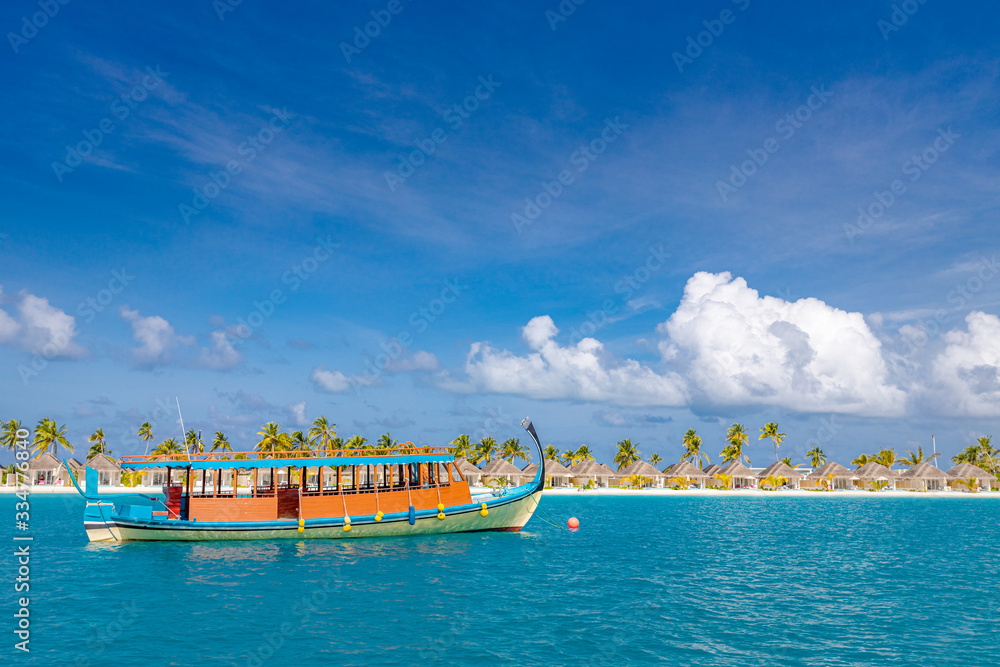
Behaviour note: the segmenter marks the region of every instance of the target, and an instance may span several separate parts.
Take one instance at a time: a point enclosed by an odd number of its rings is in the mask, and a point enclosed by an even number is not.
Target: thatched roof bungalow
[[[649,480],[642,486],[662,488],[666,477],[663,473],[650,464],[640,460],[634,462],[623,468],[616,473],[619,479],[619,485],[624,484],[627,479],[633,475],[638,475]]]
[[[471,486],[480,486],[482,479],[482,470],[465,459],[463,458],[456,458],[455,463],[462,475],[469,484]]]
[[[588,481],[593,481],[597,487],[608,487],[610,478],[615,473],[611,472],[606,468],[595,462],[590,460],[583,460],[571,467],[570,469],[572,476],[571,480],[573,484],[586,485]]]
[[[54,484],[60,480],[68,480],[68,476],[61,461],[50,452],[48,451],[35,458],[28,461],[28,479],[30,484]]]
[[[483,480],[490,479],[498,479],[503,478],[515,485],[522,476],[522,471],[506,460],[497,458],[491,461],[483,467],[481,472]]]
[[[732,477],[732,488],[756,488],[757,484],[756,474],[737,460],[733,460],[725,465],[717,474],[726,474]]]
[[[804,476],[793,468],[782,461],[777,461],[766,468],[757,475],[758,483],[762,482],[772,475],[779,477],[784,477],[791,488],[799,488],[799,485]]]
[[[558,461],[551,459],[547,459],[545,463],[547,483],[554,487],[563,487],[567,486],[573,473]],[[529,480],[533,479],[538,469],[538,464],[530,464],[523,469],[522,474]]]
[[[693,484],[699,488],[705,488],[709,481],[713,479],[713,475],[710,474],[687,461],[682,461],[672,465],[663,472],[665,476],[668,484],[675,484],[674,479],[687,479],[689,484]]]
[[[957,484],[958,480],[966,480],[973,478],[979,480],[979,488],[983,490],[991,490],[1000,488],[1000,482],[995,475],[973,464],[967,462],[963,462],[956,465],[947,472],[956,479],[949,482],[953,489],[969,490],[965,485]]]
[[[108,486],[120,486],[122,470],[115,460],[108,456],[101,454],[97,454],[86,461],[86,467],[92,468],[98,472],[98,484]]]
[[[933,466],[930,462],[924,461],[912,467],[901,474],[897,481],[897,488],[906,488],[919,491],[946,490],[948,483],[955,479],[952,475]]]
[[[887,482],[889,489],[895,489],[896,483],[899,478],[899,473],[890,469],[881,463],[870,461],[857,468],[854,472],[856,479],[856,485],[864,489],[874,489],[876,485],[872,483]]]
[[[809,489],[827,489],[829,484],[829,490],[846,490],[852,488],[856,476],[853,471],[838,463],[829,461],[810,472],[800,483],[800,488]]]

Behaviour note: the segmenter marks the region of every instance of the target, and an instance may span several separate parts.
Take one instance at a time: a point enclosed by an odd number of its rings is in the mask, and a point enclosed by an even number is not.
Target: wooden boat
[[[533,440],[541,465],[530,483],[472,497],[469,486],[455,462],[452,447],[417,447],[408,442],[390,449],[178,454],[122,457],[122,468],[137,471],[159,467],[168,470],[162,500],[136,493],[98,495],[96,471],[88,467],[85,492],[74,475],[71,480],[87,502],[83,522],[90,541],[159,540],[231,540],[291,538],[349,538],[482,531],[520,531],[537,507],[545,484],[545,464],[540,443],[529,418],[521,422]],[[233,481],[227,489],[221,481],[227,474]],[[239,482],[241,475],[249,480],[245,486]]]

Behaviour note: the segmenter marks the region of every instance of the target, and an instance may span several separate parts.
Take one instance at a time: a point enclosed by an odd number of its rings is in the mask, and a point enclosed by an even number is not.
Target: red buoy
[[[572,530],[577,530],[580,524],[578,519],[575,517],[571,517],[567,523],[568,527]]]

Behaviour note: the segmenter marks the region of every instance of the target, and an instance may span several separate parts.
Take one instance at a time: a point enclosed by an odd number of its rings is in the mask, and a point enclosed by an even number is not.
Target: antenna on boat
[[[180,423],[182,430],[182,436],[181,441],[185,443],[185,449],[189,462],[191,459],[190,450],[186,442],[186,432],[184,426],[183,419],[179,403],[179,399],[176,395],[175,398],[177,405]]]

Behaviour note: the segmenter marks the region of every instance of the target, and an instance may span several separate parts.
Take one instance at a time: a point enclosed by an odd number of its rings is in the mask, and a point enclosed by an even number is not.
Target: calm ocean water
[[[14,651],[13,621],[6,610],[4,664],[75,665],[493,665],[642,665],[1000,665],[1000,499],[547,497],[541,507],[562,523],[573,514],[582,521],[578,533],[555,528],[535,517],[520,534],[476,534],[384,540],[87,544],[81,523],[82,501],[76,497],[32,497],[31,654]],[[4,610],[14,609],[14,559],[5,557]],[[0,523],[14,525],[14,497],[0,496]]]

